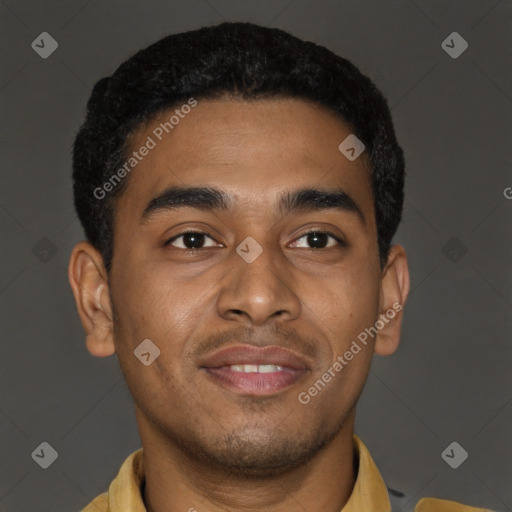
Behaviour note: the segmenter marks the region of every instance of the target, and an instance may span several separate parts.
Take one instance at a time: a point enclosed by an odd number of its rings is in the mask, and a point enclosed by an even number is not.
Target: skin
[[[297,400],[298,393],[309,389],[361,333],[396,303],[404,305],[409,291],[409,272],[404,248],[394,244],[384,269],[380,267],[369,169],[365,154],[351,162],[337,148],[352,129],[323,108],[301,100],[279,99],[253,101],[226,100],[203,100],[133,169],[115,210],[113,263],[109,279],[98,251],[85,241],[77,244],[70,255],[69,276],[90,353],[101,358],[116,353],[134,401],[146,468],[145,503],[149,512],[204,511],[278,511],[340,512],[350,496],[355,480],[352,439],[356,403],[364,386],[374,353],[386,356],[398,348],[403,311],[399,312],[306,406]],[[288,347],[306,358],[310,369],[297,384],[266,398],[244,395],[217,385],[197,367],[200,358],[218,349],[243,343]],[[203,211],[191,208],[161,211],[141,224],[142,211],[153,197],[170,185],[213,186],[234,195],[234,207],[228,211]],[[304,187],[343,188],[363,211],[364,223],[354,213],[326,210],[280,215],[276,206],[280,193]],[[165,242],[190,227],[210,234],[196,253],[185,253],[183,237],[166,246]],[[325,248],[312,249],[305,235],[312,230],[330,229],[348,244],[342,247],[328,237]],[[132,352],[147,337],[162,351],[152,365],[144,366]],[[236,253],[236,247],[249,235],[262,246],[263,253],[250,265]],[[167,114],[140,127],[131,141],[133,148],[139,148]]]

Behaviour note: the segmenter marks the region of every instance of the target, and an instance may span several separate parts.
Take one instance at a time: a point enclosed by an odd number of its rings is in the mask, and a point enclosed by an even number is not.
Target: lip
[[[305,361],[299,356],[287,349],[277,346],[258,347],[249,345],[244,345],[227,348],[219,351],[201,361],[199,367],[212,368],[217,368],[225,366],[244,364],[269,365],[279,365],[291,370],[301,371],[309,369]]]
[[[228,348],[215,353],[201,362],[200,367],[214,382],[220,386],[245,395],[260,396],[275,394],[288,388],[299,381],[309,371],[309,367],[301,357],[286,349],[276,346],[258,347],[245,345]],[[232,371],[229,366],[243,364],[268,365],[278,365],[282,367],[281,371],[267,373],[245,372]]]

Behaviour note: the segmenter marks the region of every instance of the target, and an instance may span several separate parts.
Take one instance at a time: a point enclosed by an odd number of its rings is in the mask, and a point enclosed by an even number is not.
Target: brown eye
[[[171,245],[180,249],[191,250],[196,250],[201,249],[207,247],[214,247],[215,244],[207,246],[204,245],[206,237],[213,241],[213,239],[206,233],[195,231],[190,231],[188,232],[184,232],[172,238],[165,243],[166,246]],[[177,245],[173,244],[176,241],[180,239],[184,239]]]
[[[330,247],[338,245],[345,245],[342,240],[341,240],[331,232],[316,230],[304,234],[295,240],[300,240],[305,239],[305,243],[310,245],[300,246],[302,247],[316,249],[321,249]]]

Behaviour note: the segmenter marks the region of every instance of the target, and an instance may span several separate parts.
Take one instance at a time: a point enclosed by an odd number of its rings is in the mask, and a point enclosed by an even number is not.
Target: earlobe
[[[104,357],[112,355],[115,351],[113,336],[113,322],[108,280],[102,257],[98,250],[88,242],[79,242],[73,249],[70,258],[68,269],[68,276],[82,325],[86,333],[86,347],[91,354],[98,357]]]
[[[382,274],[380,299],[379,304],[379,319],[378,323],[379,329],[376,338],[374,348],[375,353],[384,356],[390,355],[397,350],[400,340],[403,312],[409,291],[410,287],[410,277],[405,249],[400,245],[395,245],[391,247],[387,264]]]

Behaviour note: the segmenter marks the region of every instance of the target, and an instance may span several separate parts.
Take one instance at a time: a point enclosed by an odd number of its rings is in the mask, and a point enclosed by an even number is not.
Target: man
[[[386,486],[365,445],[353,432],[356,404],[367,378],[373,354],[390,355],[398,348],[404,306],[409,290],[409,274],[404,247],[390,244],[402,216],[405,159],[396,139],[387,103],[375,86],[350,63],[326,49],[278,30],[245,23],[225,23],[165,38],[136,54],[93,88],[86,120],[76,138],[73,157],[75,205],[88,241],[76,244],[70,259],[69,276],[90,353],[101,358],[116,353],[134,401],[142,448],[127,458],[109,489],[84,510],[88,512],[267,511],[351,512],[391,510]],[[478,510],[451,502],[425,498],[416,506],[416,512]]]

